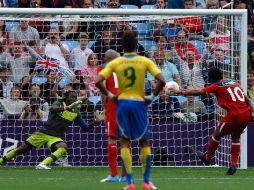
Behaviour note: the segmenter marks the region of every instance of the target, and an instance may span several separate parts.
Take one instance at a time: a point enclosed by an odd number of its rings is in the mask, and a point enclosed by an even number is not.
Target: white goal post
[[[13,20],[17,19],[29,19],[29,15],[42,15],[42,17],[49,18],[50,21],[52,21],[52,16],[59,15],[80,15],[90,17],[90,21],[93,16],[100,16],[104,15],[109,16],[115,15],[116,16],[122,16],[126,18],[134,16],[138,16],[144,20],[147,18],[148,20],[154,16],[158,17],[183,16],[199,16],[203,15],[210,16],[233,16],[239,18],[240,28],[240,32],[237,37],[240,45],[239,49],[240,53],[238,53],[240,62],[238,71],[233,68],[233,66],[229,71],[231,75],[235,75],[233,72],[237,71],[238,72],[239,80],[245,92],[247,92],[247,10],[235,10],[211,9],[207,10],[207,9],[165,9],[120,9],[85,9],[73,8],[57,9],[53,8],[49,9],[45,8],[40,9],[34,8],[19,8],[15,9],[9,8],[0,8],[0,18],[8,18],[13,17]],[[239,164],[240,168],[245,169],[247,168],[247,130],[242,134],[241,139],[241,145],[240,162]],[[87,150],[82,151],[74,150],[69,154],[73,154],[73,157],[78,154],[85,152],[86,155],[89,151],[89,146]],[[1,132],[0,134],[0,155],[2,155],[4,151],[1,147],[5,139],[1,138]],[[106,155],[100,155],[102,158],[102,165],[106,165],[106,160],[105,162]],[[228,163],[225,164],[220,161],[214,161],[219,165],[228,166]],[[30,164],[34,164],[38,160],[30,158],[32,160],[28,162],[30,166]],[[92,160],[96,161],[96,150],[92,150],[94,153]],[[72,157],[73,165],[78,165],[77,162],[79,162]],[[160,132],[161,138],[168,138],[168,135],[163,136],[163,132],[164,131]],[[208,136],[206,136],[206,142],[204,144],[208,143]],[[98,132],[103,135],[103,129]],[[87,147],[89,144],[89,140],[85,143]],[[103,145],[99,145],[98,149],[102,147],[106,147]],[[84,138],[88,140],[88,134]],[[222,153],[221,159],[225,159],[224,158]],[[17,15],[27,15],[22,17]],[[193,133],[188,132],[188,136]],[[94,141],[98,140],[94,136]],[[174,146],[180,146],[182,145],[176,144]],[[107,153],[103,149],[103,154]],[[186,124],[187,130],[188,130],[188,124]],[[102,143],[105,143],[105,140],[102,140]],[[180,122],[180,130],[182,125]],[[159,141],[163,139],[161,139],[155,139]],[[95,165],[90,163],[87,165]],[[229,56],[234,57],[234,54]],[[174,141],[175,144],[179,141]],[[6,123],[5,126],[9,126]],[[184,166],[186,164],[180,164]],[[75,138],[72,140],[77,140]],[[72,139],[70,136],[69,139]],[[233,46],[231,43],[231,47]],[[0,124],[0,126],[4,124]],[[158,126],[159,124],[155,124]],[[166,144],[168,145],[168,141]],[[21,163],[17,163],[18,165]],[[188,166],[188,162],[186,165]],[[201,123],[202,126],[202,120]]]

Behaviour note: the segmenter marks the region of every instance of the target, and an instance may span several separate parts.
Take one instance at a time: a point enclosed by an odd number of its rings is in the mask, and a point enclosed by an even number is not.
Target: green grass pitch
[[[90,167],[53,167],[52,170],[36,170],[32,167],[0,167],[0,190],[122,190],[126,183],[99,183],[100,180],[108,175],[108,168]],[[153,182],[158,188],[158,190],[244,190],[253,189],[254,185],[254,168],[250,168],[246,170],[238,170],[236,174],[232,176],[225,176],[226,168],[173,168],[152,168],[152,174],[151,178]],[[138,189],[141,189],[142,178],[140,168],[134,168],[134,178]]]

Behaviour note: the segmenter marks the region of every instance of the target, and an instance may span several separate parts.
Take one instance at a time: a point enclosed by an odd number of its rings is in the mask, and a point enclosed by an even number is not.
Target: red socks
[[[117,157],[117,145],[113,144],[108,144],[108,159],[109,163],[110,171],[111,176],[114,177],[118,175]]]
[[[219,140],[216,140],[212,135],[212,137],[209,142],[208,145],[208,150],[206,156],[206,160],[209,161],[210,161],[213,156],[215,152],[218,147],[219,143]]]
[[[232,141],[231,146],[231,162],[230,166],[237,166],[237,163],[240,151],[240,143],[239,141],[235,142]]]

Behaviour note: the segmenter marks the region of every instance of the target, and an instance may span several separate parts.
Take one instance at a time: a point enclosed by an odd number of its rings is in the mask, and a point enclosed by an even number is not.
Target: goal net
[[[106,49],[113,49],[122,54],[121,38],[125,30],[135,30],[138,37],[138,54],[146,56],[154,60],[161,70],[167,82],[171,80],[180,81],[174,77],[179,74],[182,88],[196,87],[201,88],[208,85],[207,72],[208,68],[212,66],[221,68],[225,77],[237,80],[246,88],[246,57],[243,56],[246,51],[246,36],[243,30],[246,26],[246,15],[245,11],[227,10],[208,10],[182,10],[181,14],[174,10],[92,10],[70,9],[58,10],[20,9],[18,13],[10,10],[2,9],[0,18],[8,43],[1,39],[1,68],[1,76],[2,83],[8,77],[8,87],[4,86],[1,97],[0,156],[2,156],[25,141],[27,137],[39,128],[48,117],[48,108],[65,90],[72,89],[76,90],[80,96],[87,94],[87,102],[82,105],[80,110],[85,119],[89,120],[94,118],[96,114],[103,110],[99,91],[94,86],[94,80],[96,76],[96,65],[104,64],[103,58]],[[169,96],[163,92],[148,108],[149,120],[151,128],[151,142],[153,153],[153,166],[202,166],[195,153],[199,151],[205,152],[214,128],[225,112],[217,106],[216,99],[212,96],[193,97]],[[70,126],[66,133],[64,138],[70,149],[67,156],[68,164],[78,166],[107,166],[107,140],[103,121],[88,133],[84,133],[78,126]],[[34,150],[23,156],[19,156],[8,165],[36,165],[46,156],[50,154],[45,146],[38,150]],[[220,147],[217,151],[212,163],[221,166],[228,166],[230,161],[230,136],[222,139]],[[132,142],[133,165],[140,165],[138,143]],[[241,156],[239,166],[246,167],[247,141],[243,139]],[[153,87],[154,79],[148,75],[144,86],[146,95],[150,94]],[[40,109],[40,115],[23,113],[27,104],[34,105],[30,112]],[[15,84],[19,85],[21,93],[17,101],[11,91]],[[52,92],[55,86],[57,94]],[[173,66],[177,71],[172,70]],[[39,97],[39,102],[35,97]]]

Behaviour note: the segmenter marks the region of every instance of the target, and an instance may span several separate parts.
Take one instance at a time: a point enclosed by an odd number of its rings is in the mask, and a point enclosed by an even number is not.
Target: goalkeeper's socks
[[[142,170],[144,181],[145,183],[149,184],[150,180],[151,164],[151,148],[149,147],[143,147],[142,149],[141,147],[140,158],[142,165]]]
[[[213,156],[215,152],[218,147],[220,141],[214,138],[214,137],[213,135],[208,144],[208,150],[206,156],[206,160],[209,161],[210,161]]]
[[[123,162],[123,166],[125,171],[128,183],[129,184],[135,183],[133,182],[132,171],[132,159],[131,155],[130,150],[129,148],[121,148],[121,157]]]
[[[233,141],[232,139],[231,146],[231,162],[230,166],[237,166],[237,163],[240,151],[240,142],[239,140]]]
[[[4,157],[0,159],[0,165],[1,165],[10,160],[18,155],[18,153],[17,149],[12,149],[14,150],[9,151]]]
[[[45,159],[42,161],[42,165],[43,164],[47,166],[51,164],[51,163],[55,161],[61,157],[65,154],[66,154],[67,150],[65,148],[61,147],[57,149],[53,154],[49,156]]]
[[[110,173],[112,177],[114,177],[118,175],[117,160],[117,145],[115,144],[108,144],[108,158],[110,169]]]

